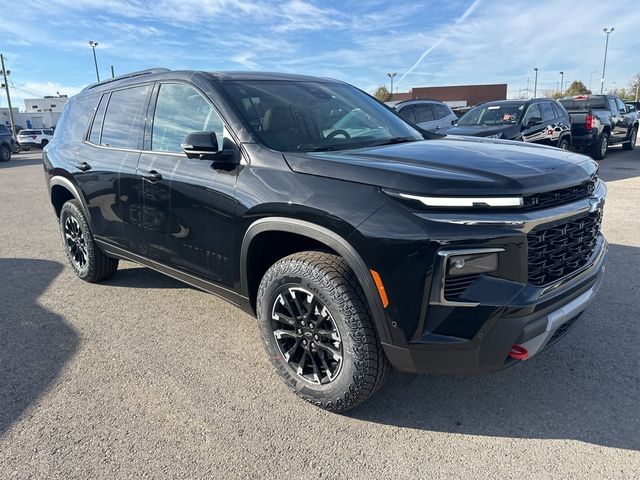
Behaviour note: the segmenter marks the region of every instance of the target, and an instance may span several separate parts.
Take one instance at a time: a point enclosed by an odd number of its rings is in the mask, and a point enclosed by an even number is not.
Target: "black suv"
[[[332,411],[343,411],[366,399],[382,385],[392,365],[407,372],[467,373],[496,371],[535,355],[567,332],[594,296],[601,282],[606,244],[600,230],[606,187],[597,177],[597,164],[585,156],[547,147],[456,137],[427,139],[368,94],[340,81],[301,76],[251,73],[216,73],[154,69],[91,85],[69,101],[43,157],[51,199],[70,264],[80,278],[93,283],[115,274],[119,258],[135,261],[224,298],[257,318],[268,356],[286,383],[305,399]]]
[[[17,143],[14,139],[10,129],[7,126],[0,124],[0,161],[8,161],[11,159],[12,153],[16,153],[19,151],[19,147]]]
[[[509,100],[489,102],[476,106],[459,119],[456,125],[437,132],[449,135],[466,135],[537,143],[557,147],[565,150],[570,148],[572,143],[571,130],[571,123],[569,115],[560,103],[551,99],[534,99],[532,100]]]

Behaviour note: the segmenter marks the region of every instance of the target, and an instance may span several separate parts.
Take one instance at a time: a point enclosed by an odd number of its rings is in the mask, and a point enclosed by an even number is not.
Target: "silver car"
[[[409,122],[416,125],[425,130],[432,131],[451,126],[458,119],[449,106],[443,102],[435,100],[409,100],[398,103],[394,107],[400,117]]]

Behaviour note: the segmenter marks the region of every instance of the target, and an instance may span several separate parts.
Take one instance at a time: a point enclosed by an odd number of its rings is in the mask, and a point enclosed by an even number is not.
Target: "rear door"
[[[631,129],[633,122],[634,117],[633,114],[628,113],[625,105],[623,101],[619,98],[615,97],[616,104],[618,109],[619,121],[617,126],[619,130],[620,140],[626,140]]]
[[[77,157],[74,167],[74,178],[83,191],[88,205],[94,235],[100,240],[105,241],[137,254],[146,255],[146,243],[141,219],[142,205],[142,192],[141,181],[135,173],[143,142],[146,112],[152,88],[152,84],[144,84],[117,90],[103,94],[97,107],[95,116],[82,148]]]
[[[219,145],[229,149],[232,142],[226,133],[224,123],[211,101],[193,85],[181,82],[166,82],[156,85],[154,96],[153,121],[145,150],[140,157],[139,172],[143,179],[144,209],[144,221],[149,249],[149,259],[231,289],[233,280],[236,210],[234,196],[237,176],[240,166],[221,168],[212,161],[187,158],[181,147],[188,134],[195,132],[215,132]]]
[[[626,136],[626,130],[624,127],[624,116],[619,110],[615,97],[607,97],[611,118],[611,143],[615,142],[619,142],[623,140]]]

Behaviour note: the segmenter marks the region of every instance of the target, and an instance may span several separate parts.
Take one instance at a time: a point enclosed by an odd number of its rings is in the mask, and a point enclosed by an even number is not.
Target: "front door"
[[[530,105],[525,114],[522,123],[522,138],[524,142],[539,143],[544,143],[546,140],[546,126],[542,119],[542,113],[539,104],[535,103]],[[531,120],[535,118],[535,122]]]
[[[225,138],[224,124],[211,102],[194,86],[184,83],[163,83],[156,86],[156,98],[149,144],[141,155],[137,171],[142,179],[144,202],[143,217],[149,249],[148,254],[151,260],[227,287],[232,287],[233,277],[233,260],[235,241],[235,202],[234,197],[238,167],[220,168],[210,160],[188,159],[182,150],[182,144],[190,132],[215,132],[219,145],[232,140]]]

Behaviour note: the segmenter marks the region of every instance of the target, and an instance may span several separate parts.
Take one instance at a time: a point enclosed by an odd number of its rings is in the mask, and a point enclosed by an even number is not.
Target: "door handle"
[[[142,178],[146,181],[150,182],[151,183],[155,183],[159,181],[163,178],[161,174],[154,170],[152,170],[147,172],[147,173],[142,175]]]
[[[76,168],[84,172],[89,170],[93,167],[86,162],[81,162],[83,163],[79,163],[75,164],[75,168]]]

